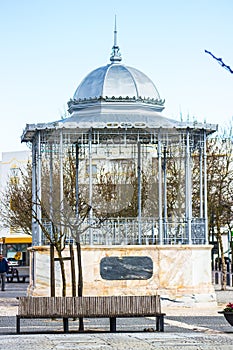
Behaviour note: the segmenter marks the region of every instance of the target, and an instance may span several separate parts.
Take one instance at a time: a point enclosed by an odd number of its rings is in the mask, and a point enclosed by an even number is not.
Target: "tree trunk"
[[[62,281],[62,296],[65,297],[66,295],[66,276],[64,262],[62,255],[60,250],[57,250],[58,257],[61,271]]]
[[[83,296],[83,273],[82,269],[81,252],[81,246],[79,242],[76,242],[77,250],[78,267],[78,296]]]
[[[227,272],[226,269],[226,265],[224,257],[224,251],[223,247],[222,236],[220,231],[220,227],[217,223],[217,237],[219,245],[220,250],[221,262],[222,277],[221,280],[221,288],[222,290],[226,290],[226,276]]]
[[[54,246],[51,242],[50,244],[50,295],[51,297],[55,297],[55,279],[54,262],[55,264],[54,259]]]
[[[82,269],[81,252],[81,243],[76,241],[77,252],[78,268],[78,296],[81,297],[83,296],[83,273]],[[83,318],[79,318],[79,331],[84,331],[84,327]]]
[[[72,285],[72,296],[75,297],[76,295],[76,280],[75,269],[74,256],[73,245],[71,244],[69,245],[70,251],[71,265],[71,269]]]

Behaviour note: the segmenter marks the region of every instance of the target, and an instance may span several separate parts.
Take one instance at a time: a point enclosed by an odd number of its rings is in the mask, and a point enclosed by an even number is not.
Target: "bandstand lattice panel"
[[[62,193],[64,170],[67,164],[67,160],[71,155],[73,164],[77,163],[76,159],[78,146],[78,178],[79,196],[83,196],[90,206],[95,209],[82,225],[92,225],[91,231],[86,229],[80,238],[84,244],[206,244],[205,187],[205,151],[206,131],[189,128],[165,129],[112,129],[91,129],[85,130],[60,128],[51,130],[45,129],[39,130],[35,133],[33,142],[35,171],[42,174],[51,171],[51,164],[60,171],[56,178],[61,200],[65,200]],[[134,172],[134,181],[137,181],[137,208],[133,216],[125,216],[113,202],[117,202],[116,198],[108,202],[100,195],[96,196],[96,188],[100,187],[98,175],[103,169],[110,177],[119,190],[118,194],[131,185],[126,179],[126,171]],[[192,196],[192,185],[194,181],[192,171],[194,166],[199,169],[199,175],[198,186],[204,197],[199,201],[199,214],[196,218],[192,216],[192,202],[187,196]],[[179,190],[172,209],[168,202],[171,196],[170,187],[174,175],[171,170],[172,166],[179,170],[179,178],[176,182]],[[139,203],[142,198],[142,190],[143,184],[142,175],[147,178],[147,195],[143,203]],[[95,211],[100,212],[105,218],[100,227],[95,227]],[[118,200],[126,201],[120,205],[128,206],[127,198],[118,196]],[[113,209],[101,213],[101,208],[107,207]],[[41,194],[43,202],[43,190]],[[41,242],[45,242],[43,236]],[[38,177],[43,179],[43,175]]]

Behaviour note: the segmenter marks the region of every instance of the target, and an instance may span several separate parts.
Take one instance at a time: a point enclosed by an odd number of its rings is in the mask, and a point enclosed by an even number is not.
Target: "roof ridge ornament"
[[[115,20],[114,37],[114,44],[112,48],[112,54],[110,58],[110,61],[113,63],[120,62],[122,59],[120,52],[119,46],[117,44],[117,33],[116,18],[116,14],[115,16]]]

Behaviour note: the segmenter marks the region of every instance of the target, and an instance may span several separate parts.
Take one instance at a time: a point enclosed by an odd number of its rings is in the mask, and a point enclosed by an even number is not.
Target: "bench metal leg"
[[[68,333],[69,331],[69,329],[68,318],[63,318],[63,327],[64,333]]]
[[[156,331],[159,331],[164,332],[164,315],[160,315],[156,316]]]
[[[84,331],[84,321],[82,317],[80,317],[79,320],[79,330],[80,332]]]
[[[16,333],[19,334],[20,332],[20,318],[17,314],[16,319]]]
[[[110,320],[110,332],[116,332],[116,317],[111,317],[109,318]]]

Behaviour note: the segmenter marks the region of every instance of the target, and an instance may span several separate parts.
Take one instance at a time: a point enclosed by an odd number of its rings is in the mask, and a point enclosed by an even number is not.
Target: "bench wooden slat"
[[[109,317],[117,315],[118,317],[126,315],[131,316],[141,315],[144,314],[148,316],[153,315],[157,313],[161,313],[160,301],[159,296],[109,296],[104,297],[48,297],[20,297],[18,315],[23,316],[51,316],[58,315],[62,316],[66,315],[70,317],[92,317],[101,315],[103,316]]]
[[[164,325],[164,315],[161,311],[161,303],[159,295],[154,295],[152,296],[108,296],[62,297],[20,297],[17,318],[17,332],[20,333],[20,318],[63,318],[64,327],[64,331],[68,331],[68,318],[81,318],[88,317],[93,318],[106,317],[110,319],[110,331],[116,331],[116,317],[135,317],[152,316],[156,317],[156,330],[163,331]]]

